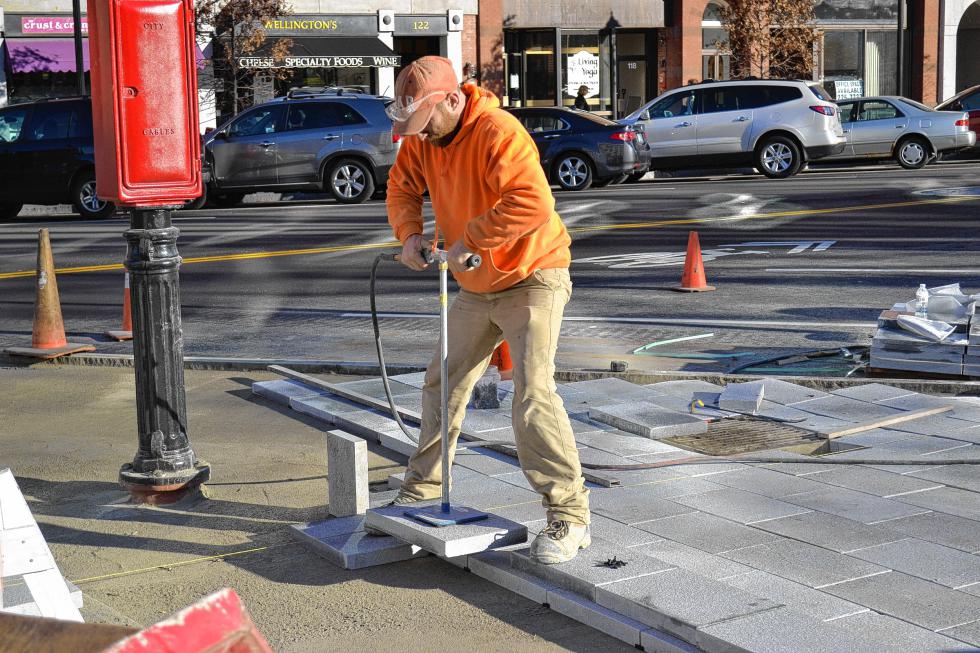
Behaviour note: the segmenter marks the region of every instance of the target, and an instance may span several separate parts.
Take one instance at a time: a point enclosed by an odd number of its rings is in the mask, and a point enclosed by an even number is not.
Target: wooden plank
[[[0,651],[29,651],[33,653],[100,653],[110,646],[136,632],[133,628],[110,625],[92,624],[82,624],[39,617],[31,617],[0,613]]]
[[[270,371],[315,388],[324,390],[350,400],[390,414],[391,409],[387,401],[373,398],[356,392],[337,384],[333,384],[282,366],[273,365],[266,368]],[[612,474],[598,471],[583,470],[583,475],[585,479],[605,487],[614,487],[620,485],[620,480]],[[396,402],[396,407],[403,420],[408,420],[417,424],[421,424],[421,414],[398,406]],[[485,445],[490,449],[514,456],[516,455],[516,448],[512,445],[502,443],[498,445]],[[461,428],[460,437],[464,440],[481,442],[485,440],[480,434],[470,433]]]
[[[64,579],[56,567],[47,570],[24,575],[24,579],[40,611],[41,616],[63,620],[82,622],[83,620],[71,597]]]
[[[938,414],[949,411],[953,409],[953,405],[945,405],[912,411],[886,418],[826,434],[828,440],[860,433],[871,430],[895,425]]]
[[[7,530],[31,525],[35,523],[34,519],[24,498],[17,485],[12,473],[9,469],[0,470],[0,530]]]

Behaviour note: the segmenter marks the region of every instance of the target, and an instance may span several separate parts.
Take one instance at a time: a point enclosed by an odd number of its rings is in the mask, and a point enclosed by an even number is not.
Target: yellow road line
[[[670,219],[630,223],[579,227],[568,229],[573,234],[618,230],[630,230],[689,224],[707,224],[724,222],[806,216],[864,211],[975,201],[980,198],[975,196],[958,196],[947,198],[837,207],[822,209],[809,209],[704,218]],[[392,242],[271,251],[261,251],[246,253],[185,258],[182,263],[189,264],[245,260],[363,250],[397,247],[399,242]],[[121,263],[61,268],[55,270],[57,274],[67,274],[119,270],[124,268]],[[34,269],[0,274],[0,280],[35,276]]]

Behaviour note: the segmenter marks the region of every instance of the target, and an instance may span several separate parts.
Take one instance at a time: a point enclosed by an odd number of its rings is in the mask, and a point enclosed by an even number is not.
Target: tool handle
[[[426,249],[422,251],[422,255],[426,262],[430,264],[437,261],[436,255],[443,257],[447,254],[447,250],[436,249],[434,254],[432,250]],[[477,254],[471,254],[466,261],[466,267],[469,269],[474,269],[479,268],[482,264],[482,257]]]

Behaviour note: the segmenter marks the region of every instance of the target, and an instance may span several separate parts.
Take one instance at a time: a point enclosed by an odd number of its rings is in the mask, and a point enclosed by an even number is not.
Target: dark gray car
[[[248,109],[206,136],[204,141],[206,182],[209,199],[217,205],[231,205],[240,201],[245,194],[258,191],[318,191],[330,193],[340,203],[360,203],[370,198],[375,190],[384,186],[398,151],[399,138],[393,134],[391,122],[384,110],[389,98],[337,90],[308,90],[298,89],[283,97]]]
[[[632,128],[605,119],[587,112],[555,107],[507,109],[527,128],[538,147],[541,163],[550,181],[565,190],[583,190],[593,185],[599,186],[623,181],[630,175],[645,171],[647,164],[638,153],[635,144],[637,135]]]

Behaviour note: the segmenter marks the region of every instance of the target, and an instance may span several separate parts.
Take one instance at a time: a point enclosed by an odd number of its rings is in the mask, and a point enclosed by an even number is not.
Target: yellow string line
[[[164,569],[220,559],[235,556],[258,552],[270,549],[291,544],[295,544],[298,542],[282,542],[284,543],[275,544],[210,556],[196,558],[189,560],[182,561],[151,566],[134,570],[130,570],[92,577],[75,580],[70,581],[77,585],[83,583],[92,582]]]

